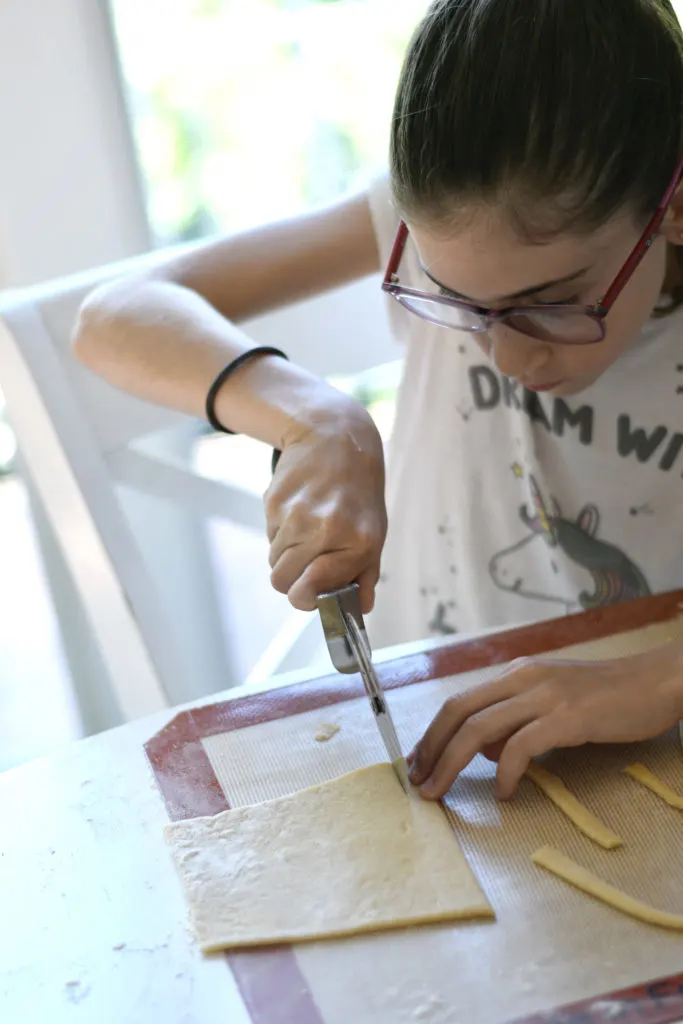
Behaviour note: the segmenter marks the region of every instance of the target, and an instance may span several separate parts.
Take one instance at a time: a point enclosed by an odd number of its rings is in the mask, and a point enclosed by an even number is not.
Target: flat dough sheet
[[[305,941],[463,918],[493,918],[493,912],[474,876],[440,805],[423,801],[416,792],[406,797],[390,764],[377,764],[283,798],[165,826],[164,831],[187,897],[197,938],[203,951]]]

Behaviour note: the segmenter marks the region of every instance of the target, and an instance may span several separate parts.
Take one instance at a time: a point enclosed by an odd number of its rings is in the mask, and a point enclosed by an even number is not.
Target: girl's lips
[[[562,380],[558,380],[549,384],[541,385],[534,385],[529,383],[524,385],[527,389],[536,392],[546,392],[551,391],[560,386],[563,382]]]

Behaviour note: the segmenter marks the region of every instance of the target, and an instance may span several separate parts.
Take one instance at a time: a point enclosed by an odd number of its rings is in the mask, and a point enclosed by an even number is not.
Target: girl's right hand
[[[264,497],[270,550],[271,581],[276,590],[287,595],[292,605],[300,610],[314,610],[317,596],[354,582],[359,584],[362,611],[366,613],[372,609],[387,524],[384,491],[385,480],[383,446],[379,433],[367,411],[357,402],[341,395],[334,405],[310,414],[286,439],[272,482]]]

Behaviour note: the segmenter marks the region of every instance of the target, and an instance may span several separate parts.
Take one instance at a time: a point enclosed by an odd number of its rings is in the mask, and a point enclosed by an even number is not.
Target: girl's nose
[[[533,380],[546,365],[551,357],[550,347],[548,344],[525,335],[501,323],[497,323],[492,326],[489,332],[489,357],[502,375],[522,381]]]

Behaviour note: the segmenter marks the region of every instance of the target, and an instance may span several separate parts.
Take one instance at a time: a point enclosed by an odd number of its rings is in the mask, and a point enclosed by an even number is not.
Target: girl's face
[[[501,212],[490,207],[472,210],[457,229],[448,232],[419,223],[409,225],[424,268],[444,292],[485,307],[499,308],[530,303],[565,303],[593,306],[601,299],[636,244],[642,230],[629,215],[618,216],[592,235],[562,235],[545,244],[524,244]],[[549,343],[528,337],[504,324],[496,324],[486,333],[472,336],[502,374],[531,389],[567,396],[579,393],[596,381],[634,342],[640,330],[650,316],[662,292],[666,273],[667,239],[662,233],[644,258],[606,318],[606,339],[595,344],[573,345]]]

